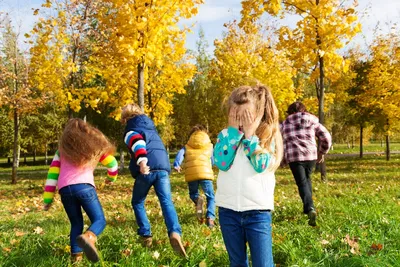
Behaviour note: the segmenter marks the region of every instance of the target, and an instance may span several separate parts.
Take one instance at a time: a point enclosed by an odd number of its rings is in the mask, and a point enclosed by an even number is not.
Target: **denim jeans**
[[[138,226],[139,227],[137,233],[141,236],[152,236],[151,227],[145,209],[144,203],[151,186],[153,186],[160,202],[162,212],[169,236],[173,232],[177,233],[181,236],[181,227],[178,221],[178,217],[172,200],[170,180],[167,171],[153,171],[146,175],[140,175],[136,177],[132,194],[132,205]]]
[[[314,209],[314,205],[312,197],[312,188],[311,175],[314,167],[316,163],[315,159],[314,161],[305,161],[293,162],[289,163],[289,165],[297,185],[299,193],[303,203],[303,211],[306,215],[310,210]]]
[[[207,207],[206,218],[215,219],[215,201],[213,184],[211,180],[200,180],[196,181],[188,182],[189,191],[189,195],[192,201],[196,203],[196,201],[199,197],[199,186],[201,186],[203,190],[207,200]]]
[[[249,244],[252,264],[255,267],[273,267],[272,242],[271,215],[271,211],[261,210],[254,210],[241,212],[237,212],[226,208],[219,207],[219,219],[221,230],[226,248],[228,253],[231,267],[241,267],[248,266],[248,261],[246,249],[246,241]]]
[[[100,203],[95,188],[90,184],[74,184],[61,188],[59,191],[62,203],[67,214],[71,224],[70,239],[71,253],[77,253],[83,251],[78,245],[76,241],[77,237],[82,234],[84,225],[83,216],[81,208],[86,212],[91,222],[91,224],[88,230],[93,232],[96,236],[100,235],[106,226],[106,222],[101,204]]]

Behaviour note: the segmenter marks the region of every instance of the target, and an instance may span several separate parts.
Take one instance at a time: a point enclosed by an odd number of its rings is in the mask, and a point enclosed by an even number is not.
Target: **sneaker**
[[[315,210],[313,209],[309,211],[308,214],[308,221],[309,219],[308,224],[311,226],[316,226],[316,220],[317,214]]]
[[[180,256],[186,258],[187,256],[185,249],[182,244],[180,235],[178,233],[172,232],[169,238],[170,239],[170,243],[172,247],[175,252],[176,253]]]
[[[200,222],[202,220],[203,216],[203,203],[204,201],[202,197],[200,195],[196,202],[196,212],[197,218]]]
[[[206,223],[207,226],[211,229],[213,229],[215,226],[214,220],[210,218],[207,218]]]
[[[143,247],[151,248],[152,246],[152,236],[141,236],[141,243]]]

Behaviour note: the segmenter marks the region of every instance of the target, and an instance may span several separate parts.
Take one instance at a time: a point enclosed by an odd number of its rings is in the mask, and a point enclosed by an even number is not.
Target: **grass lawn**
[[[349,148],[347,144],[334,144],[333,146],[333,150],[330,150],[329,154],[350,154],[359,153],[360,149],[359,143],[355,143],[354,147],[353,148]],[[386,149],[386,148],[385,144],[381,145],[381,143],[370,143],[364,145],[363,150],[365,152],[374,152],[385,153]],[[390,150],[393,151],[400,151],[400,143],[396,142],[397,143],[391,143],[390,146]]]
[[[400,155],[393,155],[390,162],[385,161],[383,156],[371,156],[361,160],[357,158],[331,158],[327,164],[329,172],[329,183],[320,183],[319,174],[314,174],[314,198],[318,213],[317,227],[308,227],[306,217],[301,212],[301,202],[293,179],[288,168],[280,169],[276,176],[277,182],[275,192],[275,211],[273,217],[273,246],[274,260],[277,266],[400,266]],[[102,262],[92,265],[85,259],[81,266],[229,266],[228,258],[219,228],[211,232],[205,225],[201,225],[195,220],[194,207],[188,196],[186,185],[181,174],[174,173],[171,177],[174,201],[183,230],[183,238],[189,257],[186,261],[174,255],[170,247],[165,227],[157,199],[152,190],[146,201],[147,212],[152,225],[153,236],[155,240],[154,247],[148,250],[139,245],[136,233],[136,226],[130,202],[133,181],[127,173],[120,176],[116,184],[109,187],[104,186],[105,170],[97,170],[96,177],[99,198],[102,202],[108,224],[97,244],[102,256]],[[42,204],[41,196],[46,173],[42,169],[30,171],[27,167],[20,174],[19,184],[13,186],[9,182],[9,169],[0,169],[0,266],[68,266],[70,258],[69,253],[69,222],[57,195],[53,207],[47,212],[41,210]]]

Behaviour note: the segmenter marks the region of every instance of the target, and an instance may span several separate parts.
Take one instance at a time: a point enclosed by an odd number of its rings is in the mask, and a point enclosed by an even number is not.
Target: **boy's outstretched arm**
[[[184,159],[185,151],[186,150],[184,146],[183,148],[180,149],[177,154],[175,158],[175,160],[173,164],[174,169],[175,169],[179,172],[181,171],[181,167],[179,166],[181,166]]]
[[[128,131],[124,137],[124,141],[130,151],[132,151],[136,161],[136,164],[141,167],[140,168],[142,174],[148,174],[149,170],[149,168],[147,165],[148,160],[147,156],[146,143],[142,135],[137,132],[133,131]]]

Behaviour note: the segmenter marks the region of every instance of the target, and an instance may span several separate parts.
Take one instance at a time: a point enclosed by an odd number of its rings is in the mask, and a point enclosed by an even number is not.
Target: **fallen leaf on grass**
[[[191,244],[190,243],[189,241],[186,241],[184,245],[183,245],[185,249],[189,248]]]
[[[211,230],[209,228],[205,228],[203,231],[204,236],[210,236],[211,234]]]
[[[157,251],[155,251],[152,256],[153,258],[157,260],[160,256],[160,253]]]
[[[8,253],[12,251],[11,250],[10,248],[3,248],[3,251]]]
[[[324,239],[325,240],[321,240],[321,244],[323,245],[327,245],[331,243],[329,241]]]
[[[26,235],[25,234],[24,232],[16,231],[15,234],[18,238],[19,237]]]
[[[349,238],[351,237],[347,234],[343,239],[342,241],[350,246],[350,252],[353,254],[360,255],[359,246],[358,241],[359,241],[358,237]]]
[[[123,255],[127,257],[131,255],[132,254],[132,250],[128,248],[129,249],[126,249],[121,252],[122,254]]]
[[[35,235],[36,234],[40,234],[39,235],[44,233],[43,229],[41,227],[37,226],[34,230]]]
[[[379,251],[383,249],[383,245],[379,243],[377,244],[373,243],[371,246],[371,249],[375,251]]]
[[[207,265],[205,261],[206,260],[202,260],[199,264],[199,267],[207,267]]]

